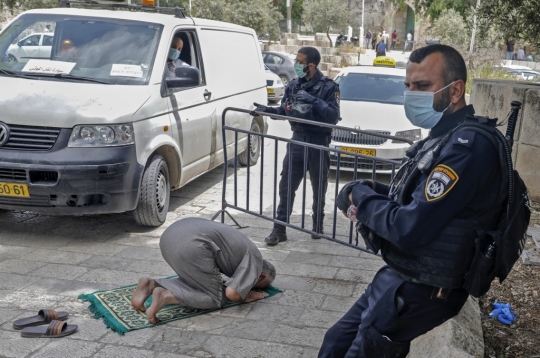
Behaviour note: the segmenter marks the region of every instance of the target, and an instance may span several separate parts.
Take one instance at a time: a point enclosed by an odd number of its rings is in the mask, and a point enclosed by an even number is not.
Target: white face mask
[[[437,112],[433,107],[434,97],[435,94],[447,88],[455,82],[455,81],[435,92],[409,91],[404,91],[404,107],[406,115],[410,122],[415,126],[427,129],[433,128],[439,121],[442,117],[444,112],[450,107],[451,103],[441,112]]]

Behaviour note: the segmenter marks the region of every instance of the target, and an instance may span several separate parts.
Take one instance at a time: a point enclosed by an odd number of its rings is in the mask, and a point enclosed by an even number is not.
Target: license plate
[[[0,196],[23,197],[30,197],[28,186],[25,184],[20,184],[10,183],[0,182]]]
[[[267,88],[267,93],[271,94],[275,93],[273,88]]]
[[[368,156],[376,156],[376,150],[374,149],[368,149],[349,147],[339,147],[340,150],[349,152],[357,154],[360,154]]]

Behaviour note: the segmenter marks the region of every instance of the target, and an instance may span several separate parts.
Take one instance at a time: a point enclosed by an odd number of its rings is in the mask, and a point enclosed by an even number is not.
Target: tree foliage
[[[423,17],[428,17],[432,20],[437,20],[444,10],[452,9],[458,13],[464,18],[467,18],[471,13],[476,5],[476,0],[414,0],[413,4],[414,4],[415,13]],[[392,3],[403,6],[406,4],[405,0],[390,0]]]
[[[536,0],[482,0],[481,6],[478,13],[478,18],[484,28],[488,26],[493,26],[505,37],[510,37],[518,38],[527,42],[536,47],[540,47],[540,1]]]
[[[444,9],[439,16],[433,23],[430,29],[432,36],[441,40],[442,43],[459,48],[466,48],[470,39],[470,35],[463,18],[458,12],[452,9]]]
[[[315,32],[325,32],[332,47],[332,41],[329,35],[330,28],[344,29],[347,25],[349,14],[346,2],[341,0],[304,0],[302,20],[308,25],[312,27]]]
[[[291,17],[293,19],[302,19],[303,5],[304,0],[291,0],[292,2]],[[287,8],[286,4],[287,4],[286,0],[281,0],[279,4],[280,11],[283,17],[286,18],[287,16]]]
[[[268,34],[273,38],[279,37],[279,21],[283,18],[278,9],[273,6],[272,0],[192,0],[192,16],[197,17],[234,23],[252,28],[259,34]],[[58,7],[58,0],[0,0],[0,6],[15,11],[22,11],[35,8]],[[160,6],[181,6],[188,14],[189,0],[160,0]],[[132,0],[133,4],[140,4],[140,0]]]

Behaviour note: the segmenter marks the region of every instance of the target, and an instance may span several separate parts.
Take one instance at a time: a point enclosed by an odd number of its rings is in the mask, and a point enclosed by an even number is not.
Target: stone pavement
[[[351,307],[383,263],[378,257],[325,240],[312,240],[308,234],[289,230],[289,241],[269,248],[263,242],[271,227],[270,222],[233,211],[233,215],[246,228],[242,229],[259,247],[264,257],[274,263],[278,271],[275,286],[285,291],[271,298],[152,328],[131,332],[123,336],[106,329],[102,321],[93,319],[87,304],[77,301],[78,294],[135,283],[142,274],[162,277],[174,274],[161,257],[158,238],[168,225],[181,218],[192,216],[209,218],[221,208],[222,168],[217,168],[172,194],[171,206],[167,222],[160,228],[145,228],[137,226],[129,214],[72,217],[54,217],[24,212],[0,212],[0,357],[164,357],[295,358],[316,357],[325,331]],[[40,308],[53,308],[70,312],[70,323],[79,325],[79,333],[60,339],[38,339],[22,338],[11,326],[15,319],[36,314]],[[465,328],[467,323],[452,320],[445,329],[433,331],[436,336],[423,336],[424,342],[414,343],[410,357],[425,357],[428,351],[430,357],[471,357],[466,351],[452,352],[453,331],[464,331],[459,340],[466,342],[468,352],[476,356],[482,355],[474,349],[478,346],[478,334],[472,338]],[[479,306],[472,304],[470,313],[466,313],[464,320],[474,321]],[[287,126],[287,122],[275,123],[274,130]],[[239,192],[239,201],[248,194],[243,187]],[[298,221],[299,208],[297,203],[293,220]],[[246,169],[240,169],[239,178],[246,177]],[[331,180],[328,193],[332,193],[335,187]],[[335,204],[327,200],[327,211]]]

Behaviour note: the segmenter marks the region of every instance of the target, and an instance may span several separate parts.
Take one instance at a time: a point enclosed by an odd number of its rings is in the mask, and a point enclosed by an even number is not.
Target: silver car
[[[263,51],[263,60],[266,66],[273,72],[278,75],[285,86],[293,79],[297,77],[297,76],[294,70],[294,60],[291,59],[289,55],[284,53],[267,51]]]

